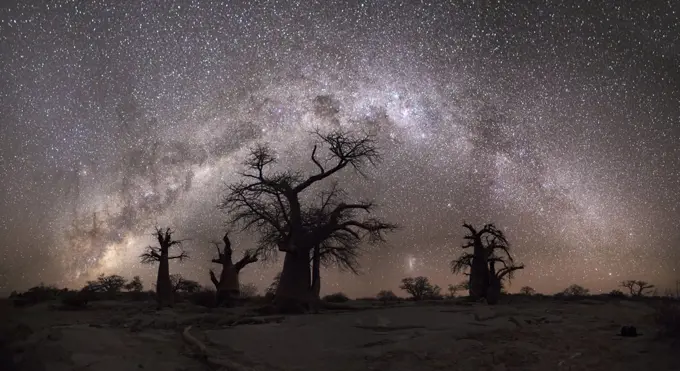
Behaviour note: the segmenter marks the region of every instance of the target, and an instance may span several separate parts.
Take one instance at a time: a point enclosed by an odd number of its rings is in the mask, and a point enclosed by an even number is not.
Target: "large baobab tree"
[[[160,247],[148,246],[146,252],[140,255],[142,264],[152,264],[158,262],[159,266],[156,287],[156,292],[158,307],[172,306],[174,303],[174,295],[169,270],[169,261],[177,259],[181,261],[188,258],[187,253],[182,250],[178,255],[170,256],[169,252],[170,248],[177,245],[181,246],[183,240],[174,240],[172,236],[174,231],[169,228],[164,229],[156,227],[154,234]]]
[[[211,262],[222,265],[222,271],[218,280],[213,270],[210,270],[210,278],[216,288],[217,304],[227,303],[233,299],[239,297],[240,293],[240,286],[239,275],[241,270],[247,265],[258,261],[258,257],[251,251],[245,251],[243,257],[235,263],[233,263],[232,256],[233,252],[231,242],[229,238],[228,231],[223,237],[224,248],[221,251],[218,243],[214,242],[218,255]]]
[[[246,230],[256,230],[260,235],[258,251],[264,260],[277,251],[285,253],[281,277],[275,296],[275,306],[281,312],[308,310],[311,298],[310,255],[314,263],[314,249],[318,246],[317,260],[321,263],[323,246],[335,246],[333,240],[348,238],[360,242],[366,237],[371,241],[383,241],[383,233],[396,227],[373,217],[359,217],[359,212],[369,213],[375,206],[370,202],[347,203],[332,196],[328,205],[304,206],[303,202],[313,186],[319,186],[348,167],[360,173],[366,164],[374,164],[379,157],[373,136],[356,136],[340,130],[325,134],[317,131],[315,135],[318,140],[311,152],[310,161],[317,170],[310,175],[297,171],[273,169],[277,157],[269,147],[262,145],[253,148],[244,164],[246,169],[241,174],[244,179],[230,186],[229,191],[220,206],[231,215],[231,222],[239,224]],[[323,146],[329,154],[321,160],[317,153]],[[322,218],[314,213],[323,209]]]
[[[509,249],[509,244],[502,231],[498,229],[492,224],[487,224],[479,231],[469,224],[464,222],[463,227],[469,231],[463,238],[467,241],[461,246],[465,249],[472,247],[474,252],[464,251],[462,255],[451,262],[452,273],[463,273],[469,276],[469,295],[473,298],[485,297],[489,303],[495,303],[501,290],[503,279],[511,279],[515,271],[525,267],[521,264],[516,266]],[[503,266],[499,269],[495,268],[498,263]]]

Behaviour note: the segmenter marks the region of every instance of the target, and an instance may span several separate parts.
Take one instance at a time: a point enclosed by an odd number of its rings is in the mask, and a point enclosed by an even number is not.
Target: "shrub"
[[[342,303],[346,302],[350,300],[344,293],[338,292],[339,293],[335,293],[328,295],[324,296],[322,300],[326,302],[333,303]]]
[[[86,287],[90,291],[100,293],[106,293],[110,295],[115,294],[119,292],[125,287],[126,283],[126,279],[121,276],[117,275],[113,275],[105,276],[104,274],[100,274],[95,281],[88,281]]]
[[[680,337],[680,304],[664,301],[657,309],[655,316],[655,322],[660,328],[663,335],[674,337]]]
[[[438,285],[432,285],[427,277],[420,276],[415,278],[409,277],[402,279],[402,284],[399,288],[409,293],[416,301],[420,300],[435,299],[441,299],[442,297],[440,293],[441,289]]]
[[[84,289],[79,291],[68,291],[62,295],[62,307],[65,309],[83,309],[87,308],[88,304],[92,297],[93,297],[94,293],[88,290]]]
[[[199,290],[189,294],[188,301],[195,305],[204,307],[213,308],[217,306],[216,297],[216,291],[209,288],[201,287]]]
[[[139,276],[134,276],[133,279],[124,286],[125,289],[130,292],[142,292],[143,290],[143,284]]]
[[[376,298],[386,304],[388,302],[398,301],[399,299],[398,297],[393,291],[389,290],[382,290],[377,294]]]
[[[15,293],[13,300],[13,304],[18,307],[29,306],[53,300],[66,291],[58,288],[52,285],[45,285],[42,283],[39,285],[31,288],[23,293]]]
[[[195,281],[184,278],[181,274],[170,274],[170,280],[173,293],[192,293],[200,291],[201,287],[199,283]]]
[[[589,289],[588,289],[576,284],[573,284],[564,290],[562,293],[565,296],[585,296],[589,295]]]
[[[537,294],[536,293],[536,291],[532,288],[528,286],[525,286],[521,288],[519,292],[522,295],[529,295],[529,296]]]
[[[620,290],[615,289],[615,290],[610,291],[608,294],[609,297],[616,298],[624,298],[627,296]]]
[[[247,299],[253,298],[253,297],[257,296],[258,290],[257,286],[255,284],[251,283],[246,283],[248,284],[240,284],[239,293],[240,298]]]

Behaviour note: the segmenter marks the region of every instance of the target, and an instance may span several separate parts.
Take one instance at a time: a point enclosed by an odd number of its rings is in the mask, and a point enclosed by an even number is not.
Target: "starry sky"
[[[0,291],[30,287],[42,281],[76,288],[100,273],[139,275],[150,287],[157,268],[139,264],[139,255],[150,242],[153,225],[173,227],[192,259],[170,269],[206,284],[214,248],[209,242],[221,238],[227,217],[216,206],[251,145],[268,142],[279,153],[281,167],[310,171],[311,130],[339,127],[375,133],[384,159],[363,178],[348,171],[340,180],[350,199],[371,197],[380,205],[376,214],[403,227],[383,246],[366,250],[358,278],[332,269],[323,272],[323,292],[343,291],[352,296],[369,296],[384,288],[397,290],[401,277],[424,275],[442,287],[464,280],[449,273],[449,261],[460,254],[464,220],[479,225],[492,221],[506,232],[517,259],[526,265],[513,282],[510,292],[528,284],[541,292],[556,292],[575,282],[596,291],[613,289],[622,279],[644,279],[663,287],[680,278],[680,45],[680,1],[603,2],[599,1],[288,1],[11,1],[0,5]],[[264,288],[280,268],[283,260],[248,266],[241,279]],[[257,236],[245,231],[232,237],[236,254],[253,247]]]

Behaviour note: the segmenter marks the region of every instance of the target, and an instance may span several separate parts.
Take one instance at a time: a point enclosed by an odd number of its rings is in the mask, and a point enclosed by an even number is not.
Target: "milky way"
[[[351,199],[371,197],[380,205],[379,216],[403,226],[385,245],[364,254],[360,277],[329,270],[324,273],[324,292],[343,291],[352,296],[373,294],[382,289],[396,289],[402,276],[425,275],[441,286],[464,279],[449,272],[448,262],[460,253],[463,220],[477,224],[493,221],[507,233],[518,260],[526,263],[510,290],[526,285],[548,293],[578,282],[594,290],[611,290],[622,279],[643,279],[665,286],[679,277],[680,194],[680,3],[669,0],[626,6],[515,4],[482,1],[243,2],[177,1],[36,1],[7,4],[0,11],[0,177],[0,246],[4,288],[25,288],[41,281],[75,287],[100,273],[138,274],[150,284],[156,270],[139,264],[139,255],[150,242],[153,225],[172,226],[193,259],[171,269],[206,284],[212,249],[210,243],[224,233],[226,216],[216,208],[226,184],[236,181],[241,161],[251,145],[268,142],[281,157],[280,166],[308,170],[312,130],[342,128],[376,134],[384,159],[363,177],[348,172],[341,180]],[[248,267],[242,280],[265,287],[280,268],[281,261]],[[252,248],[257,237],[246,231],[233,237],[236,249]]]

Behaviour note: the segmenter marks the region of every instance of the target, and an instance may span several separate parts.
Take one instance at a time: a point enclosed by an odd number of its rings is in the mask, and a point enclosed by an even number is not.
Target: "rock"
[[[632,326],[623,326],[620,331],[620,335],[624,337],[637,337],[638,335],[636,327]]]

